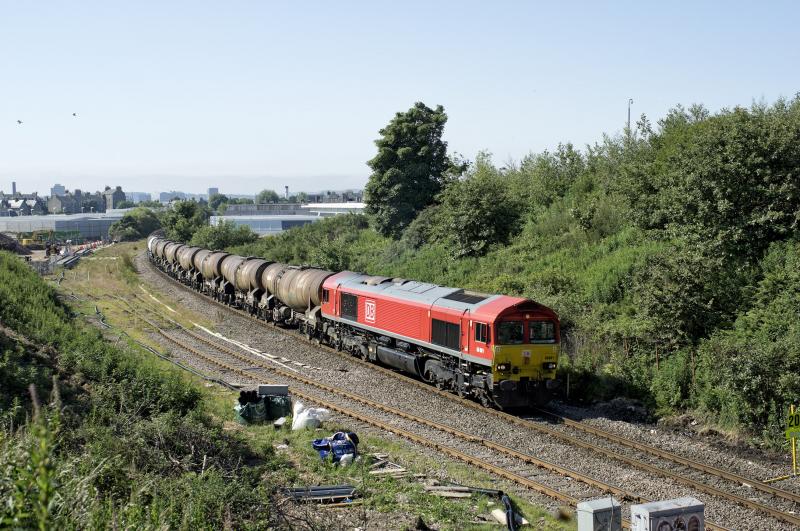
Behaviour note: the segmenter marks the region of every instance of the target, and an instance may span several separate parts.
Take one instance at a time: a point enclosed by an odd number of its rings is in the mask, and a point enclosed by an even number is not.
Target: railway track
[[[705,493],[720,497],[799,527],[800,517],[748,497],[735,494],[724,489],[687,476],[688,471],[735,483],[737,487],[757,490],[793,504],[800,502],[800,495],[764,483],[758,480],[749,478],[689,459],[668,451],[562,417],[543,410],[541,414],[556,419],[563,425],[585,436],[592,436],[592,441],[548,427],[532,420],[515,416],[505,412],[488,409],[470,400],[462,398],[386,368],[359,359],[323,345],[326,350],[356,363],[362,364],[389,377],[402,380],[406,383],[440,395],[465,406],[503,419],[513,424],[527,428],[574,446],[598,453],[630,466],[683,484]],[[660,467],[612,449],[597,444],[597,438],[622,447],[640,452],[646,456],[663,460],[672,464],[672,468]],[[210,299],[215,304],[229,312],[256,320],[263,326],[269,325],[242,311]],[[177,286],[193,294],[198,293],[173,279],[148,262],[148,266]],[[320,345],[298,334],[284,331],[294,338],[319,347]]]
[[[486,471],[557,500],[574,506],[582,500],[610,494],[626,500],[637,502],[649,501],[628,491],[618,488],[559,465],[545,461],[440,423],[435,422],[383,404],[351,392],[336,388],[262,362],[227,346],[210,340],[149,308],[145,309],[177,330],[209,348],[225,354],[232,362],[210,355],[178,338],[163,325],[159,325],[141,314],[129,301],[121,301],[129,307],[128,313],[145,323],[165,340],[229,374],[235,374],[247,381],[264,383],[263,377],[254,376],[253,366],[347,401],[360,404],[373,411],[378,411],[414,424],[452,436],[475,448],[490,450],[492,455],[499,456],[511,462],[515,461],[535,466],[555,475],[571,478],[595,490],[578,495],[564,492],[510,469],[507,465],[497,463],[422,435],[418,428],[412,431],[337,403],[316,394],[311,394],[292,385],[293,396],[317,404],[379,429],[384,430],[480,468]],[[709,529],[725,529],[712,525]]]

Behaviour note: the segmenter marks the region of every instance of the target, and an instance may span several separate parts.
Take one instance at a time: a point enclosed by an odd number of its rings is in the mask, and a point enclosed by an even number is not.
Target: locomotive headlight
[[[557,366],[557,363],[553,362],[547,362],[543,363],[543,368],[546,370],[555,370]]]
[[[509,370],[510,368],[510,364],[508,363],[502,363],[497,365],[497,370],[500,372],[505,372]]]

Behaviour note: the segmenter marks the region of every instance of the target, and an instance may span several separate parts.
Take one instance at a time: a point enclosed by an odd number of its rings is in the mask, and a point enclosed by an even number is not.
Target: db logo
[[[371,300],[365,300],[365,321],[371,323],[375,323],[376,319],[376,305],[375,301]]]

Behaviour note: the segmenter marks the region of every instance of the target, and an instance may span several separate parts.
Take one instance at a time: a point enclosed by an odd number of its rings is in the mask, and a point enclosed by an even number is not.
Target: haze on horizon
[[[793,96],[800,88],[800,49],[796,28],[798,7],[791,2],[745,3],[587,3],[480,2],[326,3],[244,2],[226,5],[209,2],[65,2],[48,5],[5,1],[0,19],[0,189],[9,191],[15,179],[20,190],[47,193],[54,183],[91,190],[120,184],[126,191],[202,191],[214,185],[224,193],[253,193],[265,188],[311,191],[363,187],[370,172],[364,163],[375,154],[374,138],[396,112],[408,109],[415,101],[444,106],[449,116],[445,137],[451,150],[473,160],[479,150],[489,150],[499,162],[571,142],[580,147],[623,130],[628,98],[633,98],[632,121],[644,112],[654,123],[676,104],[703,103],[712,110]]]

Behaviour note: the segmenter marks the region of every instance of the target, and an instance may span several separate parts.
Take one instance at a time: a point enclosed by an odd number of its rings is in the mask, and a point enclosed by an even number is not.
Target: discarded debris
[[[529,521],[528,521],[523,517],[515,513],[514,514],[515,525],[513,528],[509,526],[507,515],[507,511],[500,509],[493,509],[491,512],[492,517],[498,522],[506,526],[510,529],[516,529],[517,526],[524,526],[529,525]]]
[[[277,430],[281,429],[285,424],[286,422],[286,417],[281,417],[279,418],[273,422],[273,427]]]
[[[312,441],[312,446],[319,454],[321,459],[325,460],[330,459],[334,463],[338,463],[343,466],[352,463],[357,454],[357,446],[359,442],[358,436],[352,432],[337,432],[330,436],[322,439],[316,439]]]
[[[259,385],[257,390],[242,390],[239,395],[238,402],[234,407],[236,418],[241,424],[249,424],[260,423],[270,420],[275,420],[288,415],[291,409],[291,400],[288,394],[288,386],[282,385]]]
[[[293,416],[292,429],[293,431],[307,428],[314,429],[318,428],[322,423],[330,418],[330,414],[329,410],[322,408],[306,408],[303,403],[296,400],[293,409]]]
[[[349,485],[340,485],[336,486],[316,486],[298,487],[287,489],[287,494],[293,499],[297,501],[324,503],[349,503],[357,496],[356,487]]]

